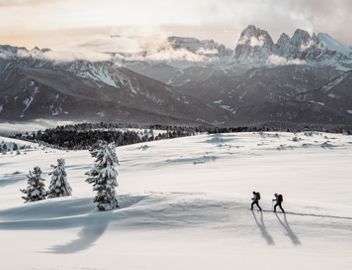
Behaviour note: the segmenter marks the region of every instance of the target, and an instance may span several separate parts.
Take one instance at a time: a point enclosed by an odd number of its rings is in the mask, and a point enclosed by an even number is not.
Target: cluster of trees
[[[54,198],[59,197],[70,196],[72,192],[72,189],[67,181],[67,177],[65,169],[65,160],[61,158],[57,160],[57,165],[52,165],[53,171],[48,174],[52,176],[48,191],[45,188],[44,180],[41,176],[42,172],[41,168],[37,166],[32,169],[34,170],[29,172],[27,183],[27,187],[25,189],[21,189],[21,192],[24,193],[23,199],[27,202],[31,202],[36,201],[43,200],[47,198]]]
[[[352,126],[340,125],[318,125],[297,123],[297,124],[293,123],[279,122],[268,122],[254,125],[246,126],[215,128],[208,128],[207,131],[209,134],[220,133],[246,132],[288,132],[295,133],[299,132],[312,131],[312,130],[320,132],[335,133],[339,133],[343,134],[352,135]]]
[[[17,144],[13,142],[7,142],[1,141],[0,144],[0,153],[5,154],[8,152],[12,152],[16,151],[17,152],[22,149],[26,149],[31,147],[30,146],[20,145]]]
[[[72,150],[79,149],[89,149],[97,140],[103,140],[110,143],[112,142],[120,146],[163,139],[174,138],[194,135],[205,131],[205,129],[190,127],[164,126],[158,125],[150,126],[143,129],[137,128],[132,128],[120,127],[122,125],[101,123],[99,124],[91,124],[85,123],[82,124],[59,126],[55,128],[45,130],[31,133],[18,133],[13,137],[36,142],[50,144],[50,145]]]
[[[250,132],[273,131],[278,132],[282,131],[291,132],[301,132],[309,130],[313,130],[323,132],[352,134],[352,126],[338,125],[317,125],[297,123],[273,122],[260,123],[252,125],[232,127],[180,126],[154,125],[144,126],[133,126],[133,125],[106,123],[102,122],[100,123],[83,123],[79,124],[58,126],[58,127],[41,131],[29,133],[18,133],[13,137],[44,144],[48,144],[52,147],[56,147],[73,150],[78,149],[88,149],[98,140],[102,140],[115,143],[119,146],[164,139],[174,138],[194,135],[202,133],[209,133]]]
[[[89,177],[85,180],[89,183],[93,185],[93,190],[97,193],[94,199],[98,209],[102,211],[110,210],[118,207],[118,202],[115,188],[118,186],[117,179],[118,172],[117,171],[118,159],[116,153],[116,147],[114,143],[109,143],[100,140],[90,150],[91,155],[95,160],[91,169],[85,174]],[[22,198],[27,202],[31,202],[43,200],[50,198],[54,198],[68,196],[72,195],[72,189],[67,180],[67,175],[65,169],[65,160],[61,158],[57,160],[57,165],[52,165],[53,171],[48,174],[51,175],[51,181],[48,190],[46,190],[40,167],[36,166],[29,172],[26,189],[20,189],[23,194]]]

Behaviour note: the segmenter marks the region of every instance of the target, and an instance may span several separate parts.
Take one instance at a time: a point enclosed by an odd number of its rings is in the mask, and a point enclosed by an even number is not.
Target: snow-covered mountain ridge
[[[25,120],[43,118],[66,120],[87,119],[96,121],[121,119],[141,123],[196,123],[227,126],[272,121],[323,124],[350,124],[352,115],[352,95],[350,89],[352,77],[352,59],[351,48],[335,40],[327,34],[310,34],[306,31],[298,29],[291,37],[283,33],[275,44],[268,32],[250,24],[241,34],[234,51],[212,40],[199,40],[195,38],[171,37],[154,48],[137,54],[106,54],[107,60],[100,61],[51,59],[52,50],[35,48],[29,51],[25,48],[0,45],[0,120]]]
[[[221,69],[231,69],[237,65],[262,66],[296,64],[318,64],[322,66],[335,66],[341,68],[352,68],[352,51],[351,46],[346,45],[336,40],[327,33],[309,33],[307,30],[297,29],[291,37],[283,32],[275,44],[268,31],[259,28],[253,25],[249,25],[241,33],[239,38],[233,48],[228,48],[221,44],[213,40],[202,40],[191,37],[170,36],[160,44],[155,44],[151,50],[142,51],[137,53],[124,53],[118,52],[111,54],[107,54],[106,57],[120,65],[127,65],[131,62],[166,63],[175,67],[204,66],[210,66]],[[31,57],[38,59],[46,59],[57,61],[61,59],[51,57],[53,52],[49,49],[40,49],[36,47],[31,50],[21,47],[15,47],[7,45],[0,45],[0,58]]]
[[[234,61],[239,64],[267,65],[298,64],[310,64],[329,65],[348,68],[352,67],[352,49],[349,47],[337,41],[327,34],[321,33],[311,35],[306,31],[298,28],[291,37],[284,32],[280,37],[276,43],[274,43],[269,33],[253,25],[249,25],[246,29],[242,31],[235,50]]]

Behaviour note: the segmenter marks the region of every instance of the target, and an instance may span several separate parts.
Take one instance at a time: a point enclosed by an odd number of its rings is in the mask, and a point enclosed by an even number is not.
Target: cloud
[[[126,58],[126,60],[130,60],[151,61],[177,61],[198,62],[202,62],[209,61],[211,60],[207,57],[203,55],[193,53],[185,49],[174,49],[170,47],[159,51],[150,51],[143,55],[137,55]]]
[[[44,50],[44,51],[34,49],[30,51],[23,50],[19,50],[16,56],[26,58],[31,57],[37,59],[43,59],[55,62],[70,62],[78,60],[85,60],[94,62],[111,60],[111,56],[109,54],[103,53],[98,52],[90,50],[84,50],[76,48],[72,48],[70,49],[54,51],[50,50],[48,51]]]
[[[265,41],[265,37],[261,35],[258,38],[254,36],[248,37],[247,35],[243,35],[239,40],[237,44],[246,45],[244,44],[249,44],[249,46],[254,47],[262,47],[264,45]]]
[[[60,121],[52,120],[38,119],[36,120],[24,122],[1,122],[0,125],[0,135],[4,135],[6,136],[13,135],[17,133],[31,132],[35,131],[42,130],[49,128],[54,128],[59,125],[63,125],[74,124],[76,123],[72,121]]]
[[[0,0],[0,7],[8,6],[12,6],[21,4],[21,1],[13,0]]]
[[[247,1],[242,5],[236,0],[230,2],[228,8],[233,10],[234,17],[232,23],[243,28],[250,24],[254,24],[269,31],[272,36],[277,39],[283,31],[290,35],[298,28],[304,29],[310,32],[329,32],[335,37],[345,42],[352,43],[352,37],[346,30],[346,25],[352,25],[352,18],[350,15],[352,11],[352,1],[348,0],[287,0],[283,1],[269,0],[264,1],[258,0]],[[327,13],[329,17],[327,18]]]
[[[200,48],[196,51],[196,54],[205,55],[215,55],[219,53],[218,49],[207,49],[202,47]]]
[[[105,60],[110,57],[111,53],[116,54],[119,59],[135,61],[137,60],[144,61],[181,61],[200,62],[209,60],[205,54],[211,55],[217,53],[217,50],[210,50],[201,48],[195,53],[183,48],[174,48],[168,39],[168,35],[158,27],[127,27],[123,29],[114,30],[112,34],[108,36],[104,35],[98,35],[90,37],[79,42],[64,46],[63,48],[57,48],[58,51],[64,51],[68,53],[66,59],[82,58],[93,61]],[[57,57],[57,61],[61,55],[53,52],[48,52],[45,56],[49,56],[53,59]],[[73,55],[67,52],[74,52]]]
[[[29,6],[40,5],[48,3],[48,1],[46,0],[0,0],[0,7],[3,6],[10,6],[8,7],[15,6]],[[56,0],[51,0],[52,2]]]
[[[303,65],[307,63],[303,60],[297,59],[287,59],[283,57],[276,55],[270,55],[267,61],[267,64],[270,65],[278,66],[287,65]]]
[[[208,57],[203,54],[208,53],[214,53],[214,50],[210,51],[200,47],[196,54],[184,48],[174,48],[172,43],[171,45],[166,34],[161,32],[151,35],[131,37],[131,38],[135,43],[135,50],[133,54],[122,56],[120,54],[120,57],[126,60],[137,61],[135,60],[144,61],[182,61],[197,62],[208,61]],[[121,39],[120,38],[120,42],[125,40]]]
[[[203,62],[212,60],[208,56],[217,53],[216,49],[211,50],[201,47],[195,53],[183,48],[176,48],[169,42],[168,37],[165,33],[156,31],[152,33],[150,29],[144,33],[140,28],[138,32],[134,32],[134,36],[130,35],[132,31],[119,32],[119,34],[113,34],[108,36],[104,35],[97,35],[83,39],[79,42],[74,42],[63,45],[57,46],[50,50],[44,49],[41,50],[36,48],[31,50],[19,49],[16,55],[5,51],[0,53],[0,58],[10,58],[15,56],[25,58],[30,57],[38,59],[44,59],[56,62],[68,62],[78,60],[85,60],[94,62],[101,61],[110,61],[114,55],[116,59],[134,61],[176,61],[199,62]]]
[[[304,29],[310,32],[327,32],[342,42],[352,44],[352,36],[347,26],[352,24],[352,0],[253,0],[249,1],[237,0],[121,0],[103,0],[99,1],[91,0],[0,0],[0,39],[2,43],[53,48],[54,51],[67,51],[73,47],[82,48],[85,55],[88,49],[98,52],[118,50],[133,51],[147,43],[147,35],[151,36],[150,43],[155,36],[154,30],[148,32],[145,28],[163,29],[166,33],[170,30],[173,35],[202,37],[203,39],[214,38],[233,49],[242,30],[249,24],[254,24],[267,31],[276,39],[284,32],[290,35],[298,28]],[[88,30],[101,28],[110,29],[116,40],[112,43],[108,33]],[[260,40],[251,40],[251,44],[255,46],[262,44]],[[81,32],[77,31],[73,33],[72,29],[86,29]]]
[[[311,38],[308,42],[304,43],[301,44],[300,49],[302,51],[303,51],[311,47],[315,44],[315,41],[312,39]]]

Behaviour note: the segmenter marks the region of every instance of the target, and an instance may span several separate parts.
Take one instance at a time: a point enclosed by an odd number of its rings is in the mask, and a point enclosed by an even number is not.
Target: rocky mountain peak
[[[248,45],[251,47],[270,47],[274,44],[272,39],[268,32],[257,27],[253,25],[249,25],[248,27],[243,30],[240,37],[238,41],[238,45]]]
[[[261,65],[271,63],[271,58],[280,59],[280,63],[291,63],[291,60],[298,60],[299,64],[303,62],[309,64],[329,63],[329,65],[333,65],[345,67],[350,67],[352,52],[351,48],[337,41],[327,34],[310,34],[307,30],[297,29],[291,37],[284,33],[281,35],[276,44],[274,44],[268,32],[253,25],[250,25],[243,30],[236,46],[234,59],[236,63],[254,65]]]
[[[271,37],[268,32],[257,27],[253,25],[249,25],[246,29],[243,30],[238,41],[235,51],[235,57],[237,61],[241,63],[246,62],[265,62],[269,54],[270,55],[274,45],[274,43]]]
[[[291,44],[297,47],[303,46],[307,46],[314,42],[314,40],[312,36],[306,31],[301,29],[297,29],[294,33],[290,41]]]
[[[279,46],[283,46],[287,44],[288,42],[289,44],[290,38],[286,33],[282,33],[279,38],[277,42],[278,47]]]

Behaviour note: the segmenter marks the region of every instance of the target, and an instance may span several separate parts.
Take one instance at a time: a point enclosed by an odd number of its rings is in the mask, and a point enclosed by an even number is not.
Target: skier
[[[274,206],[274,212],[276,212],[276,207],[279,206],[282,212],[285,213],[284,209],[282,207],[283,198],[282,194],[278,194],[276,193],[274,194],[275,198],[275,199],[272,200],[277,202],[276,203]]]
[[[253,210],[253,206],[256,205],[259,209],[261,212],[262,210],[260,206],[259,207],[260,193],[258,192],[253,191],[253,195],[254,197],[252,199],[251,210]]]

